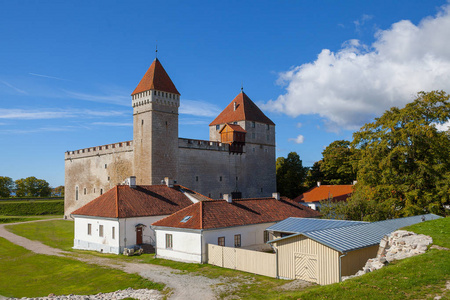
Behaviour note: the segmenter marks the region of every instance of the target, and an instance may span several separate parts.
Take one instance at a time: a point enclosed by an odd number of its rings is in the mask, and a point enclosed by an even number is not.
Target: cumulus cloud
[[[378,31],[375,35],[375,42],[371,45],[366,45],[357,40],[346,41],[336,53],[324,48],[315,61],[294,67],[280,75],[277,83],[286,85],[286,93],[273,100],[268,101],[264,106],[265,109],[281,112],[294,117],[304,114],[317,114],[323,117],[328,128],[356,129],[376,116],[380,116],[386,110],[393,106],[403,106],[412,100],[418,91],[445,90],[450,93],[450,5],[445,5],[436,16],[424,18],[417,26],[406,19],[395,23],[388,29]]]
[[[302,144],[304,141],[304,137],[303,135],[299,135],[295,138],[291,138],[287,140],[290,141],[294,142],[298,144]]]

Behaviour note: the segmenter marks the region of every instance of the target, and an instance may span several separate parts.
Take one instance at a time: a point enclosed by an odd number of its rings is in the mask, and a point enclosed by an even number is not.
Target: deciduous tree
[[[12,178],[4,176],[0,176],[0,197],[10,197],[14,189],[14,182],[12,179]]]
[[[51,195],[52,190],[49,185],[49,183],[42,179],[38,179],[35,177],[28,177],[24,179],[19,179],[15,181],[16,187],[16,197],[47,197]]]
[[[276,170],[277,188],[278,192],[282,195],[290,198],[294,198],[301,194],[304,190],[303,182],[304,182],[306,175],[306,168],[303,167],[302,162],[299,155],[295,152],[290,152],[286,158],[282,157],[277,158],[276,165]]]

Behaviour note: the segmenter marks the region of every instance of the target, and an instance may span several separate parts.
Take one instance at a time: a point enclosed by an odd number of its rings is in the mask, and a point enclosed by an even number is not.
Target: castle
[[[252,101],[243,91],[209,124],[209,141],[184,138],[178,138],[178,109],[180,105],[180,94],[158,59],[155,59],[132,94],[133,120],[133,140],[65,152],[65,217],[69,217],[72,212],[94,199],[131,176],[136,176],[137,185],[157,185],[167,178],[211,198],[222,198],[224,194],[232,194],[234,198],[269,197],[276,191],[275,149],[275,125]]]

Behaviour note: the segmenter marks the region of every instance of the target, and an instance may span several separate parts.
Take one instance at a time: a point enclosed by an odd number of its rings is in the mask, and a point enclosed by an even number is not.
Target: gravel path
[[[84,254],[74,253],[53,248],[43,244],[37,241],[33,241],[14,234],[5,229],[5,225],[13,225],[19,223],[10,223],[8,224],[0,224],[0,236],[8,240],[13,243],[39,254],[62,256],[67,256],[87,263],[99,265],[121,270],[128,273],[137,273],[141,276],[155,282],[163,283],[173,291],[169,298],[172,299],[215,299],[216,297],[212,287],[219,284],[226,283],[219,279],[212,279],[202,276],[193,275],[188,273],[181,274],[181,271],[161,266],[149,264],[130,263],[121,261]],[[49,221],[47,220],[38,220],[32,222]]]

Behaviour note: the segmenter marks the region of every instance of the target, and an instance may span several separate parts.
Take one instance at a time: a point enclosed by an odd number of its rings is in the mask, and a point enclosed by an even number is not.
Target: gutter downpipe
[[[342,268],[341,258],[347,255],[349,253],[344,253],[340,256],[339,257],[339,282],[342,282],[342,277],[341,266]]]
[[[276,279],[279,279],[279,272],[278,257],[278,250],[275,246],[274,247],[272,243],[269,244],[274,251],[275,251],[276,257]]]

